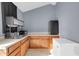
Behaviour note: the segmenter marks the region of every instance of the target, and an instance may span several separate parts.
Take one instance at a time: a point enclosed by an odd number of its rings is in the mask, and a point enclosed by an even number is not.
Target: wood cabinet
[[[22,56],[25,55],[26,51],[26,43],[23,43],[21,46],[21,54]]]
[[[25,39],[21,41],[21,56],[24,56],[28,50],[29,46],[29,40],[30,39],[26,38]]]
[[[12,52],[9,56],[17,56],[18,54],[19,52],[20,54],[21,50],[19,46],[17,49]],[[19,56],[20,56],[20,55],[19,54]]]
[[[28,50],[29,46],[29,39],[30,38],[26,37],[24,39],[14,44],[7,49],[8,51],[8,55],[11,56],[24,56]]]
[[[3,29],[3,33],[7,34],[6,33],[6,28],[7,30],[6,23],[6,16],[12,16],[16,18],[17,18],[17,7],[11,2],[1,2],[2,15],[2,19]]]
[[[52,36],[30,36],[32,35],[28,36],[25,37],[21,40],[17,42],[5,49],[4,50],[0,50],[0,56],[24,56],[27,52],[29,48],[33,48],[38,49],[38,48],[43,49],[41,48],[46,49],[51,49],[52,47],[52,42],[53,44],[52,40]]]
[[[11,53],[19,47],[20,47],[20,42],[18,42],[14,44],[8,48],[8,53],[10,54]]]
[[[29,48],[29,37],[26,36],[25,38],[17,42],[10,46],[5,49],[3,49],[1,50],[0,48],[0,56],[24,56],[28,50]]]
[[[30,36],[30,48],[51,48],[52,41],[52,37],[50,36]]]
[[[20,46],[20,42],[18,42],[14,44],[9,47],[8,47],[7,51],[8,50],[7,54],[10,56],[15,56],[19,53],[21,52]]]

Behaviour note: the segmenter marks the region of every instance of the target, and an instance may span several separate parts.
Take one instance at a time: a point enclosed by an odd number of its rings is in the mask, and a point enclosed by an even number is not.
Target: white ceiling
[[[53,3],[47,2],[12,2],[23,12],[24,12],[37,8],[44,6],[49,4],[56,5],[56,2],[51,2]]]

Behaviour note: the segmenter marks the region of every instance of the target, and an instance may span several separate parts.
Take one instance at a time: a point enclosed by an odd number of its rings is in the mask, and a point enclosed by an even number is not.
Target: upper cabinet
[[[16,18],[17,18],[17,7],[11,2],[3,2],[1,3],[5,6],[3,6],[5,15],[8,16],[12,16]]]
[[[6,25],[7,27],[6,22],[6,16],[12,16],[16,18],[17,18],[17,7],[11,2],[1,2],[2,15],[2,21],[3,29],[3,33],[6,34],[6,30],[7,28]]]
[[[11,2],[3,2],[1,3],[2,9],[1,7],[2,11],[2,16],[3,28],[3,33],[6,34],[7,33],[6,29],[8,28],[7,25],[7,24],[11,26],[16,26],[14,25],[18,26],[17,25],[23,26],[24,21],[23,20],[23,13]],[[6,19],[6,17],[7,17],[7,18]],[[11,19],[11,20],[10,21],[10,19]]]

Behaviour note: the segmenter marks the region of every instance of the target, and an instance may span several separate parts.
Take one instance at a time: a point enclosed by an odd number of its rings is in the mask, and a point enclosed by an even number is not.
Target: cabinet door
[[[24,56],[26,53],[29,47],[29,40],[28,39],[23,43],[21,45],[21,56]]]
[[[20,53],[20,47],[18,48],[12,52],[9,56],[19,56],[16,54]],[[20,54],[19,55],[20,57]]]
[[[10,54],[15,51],[19,46],[20,48],[20,42],[18,42],[12,45],[8,48],[8,54]]]
[[[29,39],[25,42],[26,44],[26,53],[29,48]]]
[[[22,56],[25,55],[26,51],[26,43],[23,43],[21,46],[21,54]]]
[[[50,42],[51,44],[50,39],[51,41],[50,37],[46,36],[35,36],[37,37],[33,36],[35,37],[32,36],[30,40],[30,48],[50,48]]]

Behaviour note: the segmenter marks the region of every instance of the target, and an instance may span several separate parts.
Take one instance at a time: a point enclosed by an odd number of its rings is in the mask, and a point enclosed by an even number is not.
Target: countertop
[[[8,39],[0,40],[0,49],[5,49],[12,45],[13,44],[22,40],[26,37],[31,36],[57,36],[59,35],[55,35],[43,34],[39,34],[31,33],[29,34],[24,36],[24,37],[17,39]]]
[[[29,31],[28,36],[60,36],[58,35],[51,35],[47,32],[30,32]]]
[[[27,35],[19,39],[5,39],[0,41],[0,49],[5,49],[12,45],[13,44],[22,40],[26,37],[29,37]]]
[[[69,44],[79,44],[75,42],[68,39],[62,38],[54,38],[54,40],[52,41],[59,43],[60,45]]]

